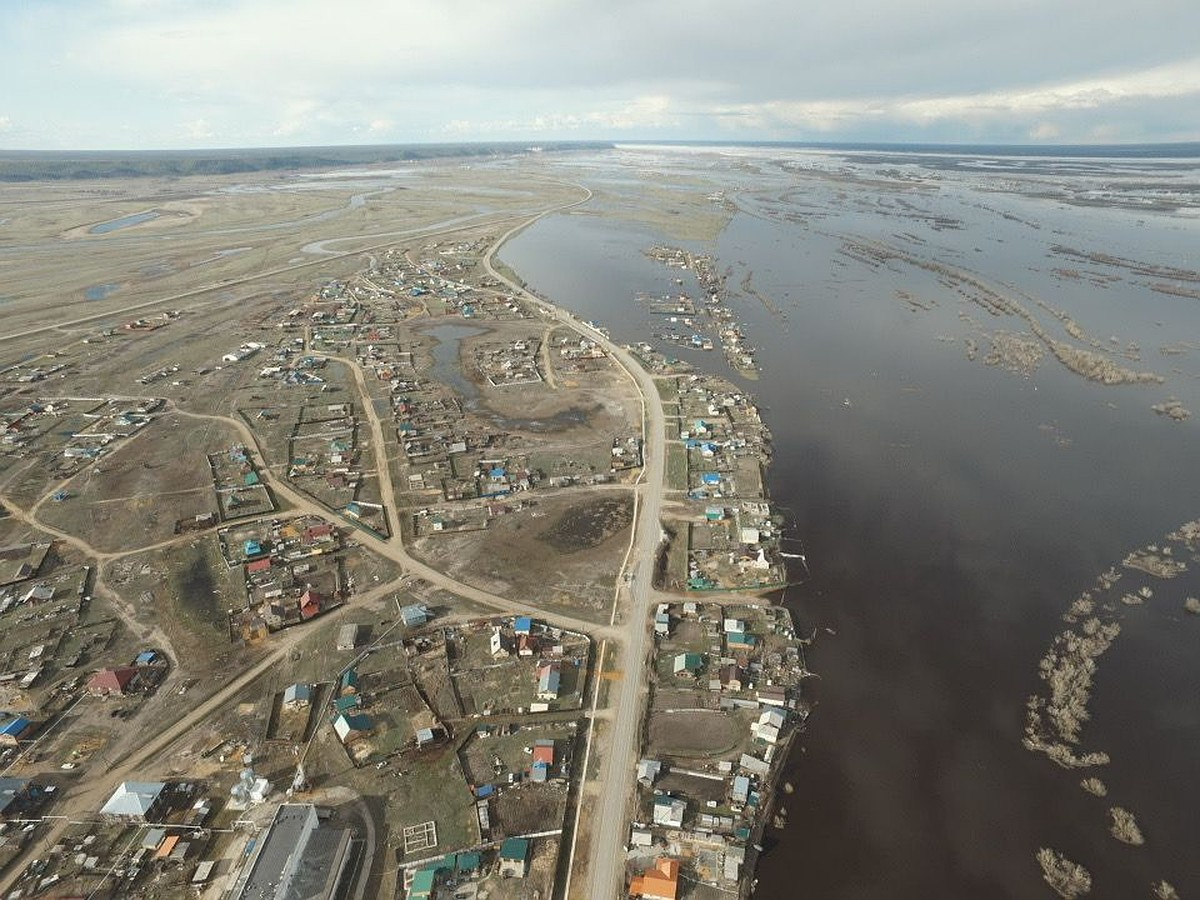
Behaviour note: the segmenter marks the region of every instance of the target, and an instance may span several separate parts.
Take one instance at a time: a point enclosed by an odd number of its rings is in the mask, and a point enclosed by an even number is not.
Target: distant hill
[[[284,170],[309,169],[460,157],[501,157],[535,150],[528,142],[503,142],[499,143],[431,144],[183,151],[0,151],[0,182],[218,175]],[[614,145],[607,142],[550,142],[536,147],[543,152],[609,149]]]

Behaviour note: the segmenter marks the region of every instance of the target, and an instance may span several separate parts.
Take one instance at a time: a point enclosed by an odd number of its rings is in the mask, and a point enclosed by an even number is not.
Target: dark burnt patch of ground
[[[553,524],[539,534],[539,538],[561,553],[571,553],[595,547],[631,524],[633,509],[632,498],[627,496],[596,499],[567,508]]]

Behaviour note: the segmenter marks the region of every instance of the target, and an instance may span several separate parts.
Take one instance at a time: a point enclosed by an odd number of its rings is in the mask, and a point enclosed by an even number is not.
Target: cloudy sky
[[[4,0],[0,27],[0,148],[63,149],[189,148],[481,140],[644,139],[1074,143],[1200,140],[1200,2],[1189,0],[659,0]]]

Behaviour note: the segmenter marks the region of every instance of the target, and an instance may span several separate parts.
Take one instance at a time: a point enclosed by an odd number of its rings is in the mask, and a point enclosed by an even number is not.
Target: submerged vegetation
[[[1190,417],[1191,413],[1182,404],[1177,398],[1171,397],[1161,403],[1152,405],[1152,409],[1159,414],[1167,417],[1175,421],[1183,421]]]
[[[1083,896],[1090,892],[1092,884],[1090,873],[1082,866],[1069,860],[1060,853],[1044,846],[1037,851],[1036,858],[1042,869],[1044,881],[1061,897],[1070,899]]]
[[[1029,750],[1042,753],[1062,768],[1075,769],[1108,764],[1109,755],[1101,750],[1080,751],[1082,727],[1090,720],[1089,706],[1098,662],[1122,631],[1118,616],[1132,614],[1132,608],[1140,607],[1156,595],[1148,584],[1132,585],[1118,593],[1109,593],[1125,574],[1114,565],[1099,575],[1094,586],[1074,599],[1062,617],[1068,628],[1056,635],[1039,663],[1039,677],[1046,683],[1046,690],[1028,696],[1023,744]],[[1189,567],[1181,558],[1200,549],[1200,520],[1188,522],[1166,535],[1163,544],[1152,544],[1129,553],[1121,562],[1122,569],[1165,580],[1184,574]],[[1047,883],[1062,897],[1078,897],[1091,891],[1091,877],[1086,869],[1048,848],[1041,848],[1036,855]],[[1108,807],[1108,830],[1113,838],[1132,846],[1142,846],[1146,841],[1134,814],[1123,806]],[[1078,781],[1082,790],[1095,797],[1107,797],[1108,787],[1100,777],[1087,776]],[[1173,886],[1164,880],[1152,885],[1154,896],[1166,900],[1179,897]],[[1183,608],[1200,616],[1200,598],[1186,597]]]
[[[1091,617],[1084,622],[1078,631],[1068,630],[1059,634],[1039,664],[1039,674],[1049,687],[1049,698],[1035,695],[1029,699],[1024,743],[1027,748],[1043,752],[1060,765],[1072,768],[1106,764],[1109,758],[1103,753],[1076,754],[1072,748],[1078,744],[1081,727],[1090,717],[1088,707],[1097,658],[1105,652],[1120,632],[1120,626],[1117,622],[1102,623],[1099,618]]]
[[[1086,777],[1080,783],[1082,788],[1089,793],[1098,797],[1103,797],[1107,795],[1107,787],[1103,781],[1096,777]]]
[[[1122,807],[1111,807],[1109,811],[1111,834],[1118,840],[1131,845],[1143,845],[1145,840],[1133,814]]]

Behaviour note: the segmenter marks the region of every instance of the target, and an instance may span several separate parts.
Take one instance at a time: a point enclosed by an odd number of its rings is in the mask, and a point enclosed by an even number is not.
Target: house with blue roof
[[[17,716],[0,725],[0,745],[15,746],[20,738],[29,730],[32,724],[27,718]]]
[[[282,704],[288,707],[297,709],[309,706],[312,700],[312,686],[307,683],[295,683],[290,685],[285,689]]]
[[[518,616],[514,622],[514,632],[519,635],[526,634],[530,634],[532,630],[533,621],[530,616]]]
[[[559,695],[561,675],[560,664],[556,662],[541,665],[537,671],[538,684],[537,693],[538,698],[545,701],[557,699]]]
[[[427,623],[430,617],[429,609],[424,604],[411,604],[401,608],[400,613],[402,621],[406,627],[415,627],[423,625]]]

